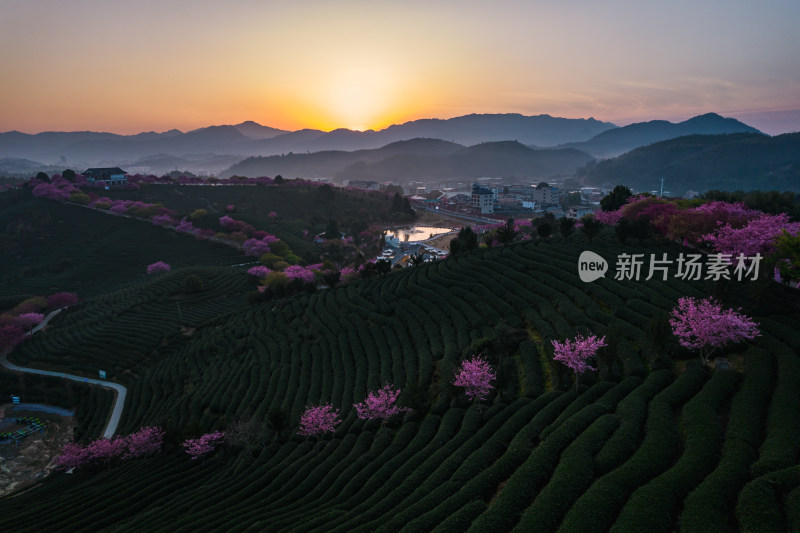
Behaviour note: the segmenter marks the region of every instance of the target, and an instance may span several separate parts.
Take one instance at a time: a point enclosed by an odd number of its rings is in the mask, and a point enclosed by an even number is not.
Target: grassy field
[[[49,329],[21,346],[10,358],[16,363],[88,372],[101,366],[130,389],[120,432],[128,433],[147,423],[167,428],[165,453],[109,469],[52,475],[35,489],[0,501],[0,530],[9,531],[475,531],[784,531],[800,527],[800,427],[796,424],[800,410],[800,318],[796,294],[774,284],[711,285],[672,280],[580,282],[576,266],[579,253],[589,248],[610,260],[622,251],[677,255],[675,246],[656,243],[624,247],[600,236],[592,244],[575,234],[568,242],[520,243],[394,272],[381,278],[248,307],[244,296],[251,287],[242,269],[210,265],[181,268],[157,277],[138,279],[92,298],[56,318]],[[738,306],[761,323],[762,337],[728,350],[734,369],[708,371],[664,334],[666,315],[681,296],[703,296],[711,292]],[[610,348],[598,359],[599,372],[583,375],[577,392],[570,372],[552,359],[551,341],[588,331],[609,337]],[[267,428],[249,445],[225,447],[202,462],[192,461],[176,446],[182,438],[215,429],[226,430],[238,419],[255,419]],[[483,405],[471,405],[451,382],[460,357],[483,351],[498,372],[497,389]],[[399,402],[414,409],[385,428],[357,419],[352,405],[388,380],[403,389]],[[330,402],[342,411],[344,422],[319,444],[293,435],[305,404]],[[183,280],[193,274],[203,278],[204,291],[184,295]]]

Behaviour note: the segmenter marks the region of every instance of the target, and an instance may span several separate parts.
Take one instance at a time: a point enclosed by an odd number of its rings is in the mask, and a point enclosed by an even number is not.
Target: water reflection
[[[394,228],[386,231],[386,236],[396,238],[401,242],[406,242],[423,241],[448,232],[454,231],[454,228],[449,228],[429,226],[409,226],[411,227]]]

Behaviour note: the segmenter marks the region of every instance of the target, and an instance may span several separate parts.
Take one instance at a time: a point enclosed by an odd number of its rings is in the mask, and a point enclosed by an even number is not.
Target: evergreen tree
[[[450,248],[451,255],[458,255],[469,252],[477,248],[478,244],[478,237],[470,227],[463,227],[456,238],[451,241]]]
[[[403,212],[403,198],[399,193],[395,193],[393,197],[391,211],[394,212]]]
[[[565,240],[571,235],[574,229],[575,223],[575,219],[565,217],[559,220],[559,231]]]
[[[500,242],[505,246],[506,246],[516,237],[517,233],[514,222],[513,218],[509,218],[504,226],[500,227],[497,231],[497,237]]]
[[[628,199],[632,196],[632,192],[627,186],[621,185],[616,185],[611,193],[606,196],[601,200],[600,204],[602,211],[615,211],[624,205]]]
[[[546,241],[552,233],[552,225],[549,223],[540,223],[537,227],[537,232],[540,238]]]
[[[593,238],[599,231],[601,227],[601,223],[595,219],[593,215],[589,214],[581,218],[581,222],[582,224],[581,229],[582,231],[590,242]]]
[[[336,220],[331,218],[327,224],[324,236],[325,239],[341,239],[341,234],[338,227]]]

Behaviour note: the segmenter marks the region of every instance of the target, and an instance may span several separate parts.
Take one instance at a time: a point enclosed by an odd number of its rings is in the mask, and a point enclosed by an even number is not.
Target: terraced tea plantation
[[[154,226],[145,222],[110,215],[81,207],[32,197],[28,194],[6,193],[0,196],[0,226],[5,232],[0,238],[3,249],[0,259],[0,299],[22,299],[27,296],[44,295],[60,290],[74,292],[84,298],[114,290],[133,282],[142,282],[146,277],[146,265],[163,260],[176,268],[192,266],[218,266],[238,264],[253,260],[235,248],[207,241],[201,242],[190,236]]]
[[[797,295],[774,284],[745,287],[747,281],[716,288],[760,323],[762,337],[727,350],[733,369],[706,370],[664,333],[666,317],[681,296],[707,296],[707,284],[677,280],[615,281],[612,277],[585,284],[577,276],[578,255],[589,248],[609,260],[632,249],[599,238],[588,244],[577,234],[568,243],[522,243],[478,252],[315,293],[248,306],[244,294],[252,288],[242,267],[183,268],[93,298],[57,317],[49,329],[23,344],[10,358],[18,364],[92,373],[99,367],[130,388],[120,432],[125,435],[144,425],[160,425],[168,431],[164,453],[111,467],[51,475],[34,489],[0,501],[0,531],[264,531],[328,532],[407,531],[474,532],[800,531],[800,334]],[[551,341],[589,332],[608,336],[610,348],[598,357],[599,372],[583,374],[577,393],[571,372],[553,360]],[[192,461],[176,443],[214,429],[227,430],[239,419],[253,419],[270,427],[248,444],[225,446],[202,461]],[[497,371],[496,389],[482,405],[471,404],[451,382],[461,358],[481,351]],[[403,390],[398,402],[414,410],[382,426],[358,419],[352,405],[388,381]],[[344,422],[320,442],[293,434],[305,405],[326,402],[342,410]],[[204,290],[189,296],[181,291],[187,275],[202,277]],[[678,255],[674,246],[651,243],[635,252]]]

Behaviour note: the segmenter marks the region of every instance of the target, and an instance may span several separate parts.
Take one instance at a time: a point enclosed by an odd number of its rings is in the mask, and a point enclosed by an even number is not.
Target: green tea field
[[[0,531],[84,531],[505,532],[660,532],[800,531],[800,310],[795,292],[775,284],[746,281],[715,284],[677,280],[615,281],[613,275],[587,284],[577,277],[578,254],[589,249],[608,259],[630,250],[602,234],[589,244],[581,234],[552,242],[530,241],[475,252],[316,292],[248,305],[252,284],[233,252],[151,228],[152,235],[131,240],[131,255],[93,268],[101,284],[103,268],[131,269],[127,281],[83,290],[92,297],[56,317],[47,329],[20,345],[10,358],[15,364],[90,374],[101,368],[130,389],[119,433],[127,434],[146,424],[166,428],[164,452],[114,466],[53,474],[30,490],[0,500]],[[713,294],[755,318],[762,336],[727,349],[731,369],[708,369],[675,342],[665,321],[680,297]],[[607,337],[609,346],[597,358],[598,371],[583,373],[577,392],[572,372],[554,359],[551,341],[589,332]],[[179,447],[180,440],[214,430],[228,431],[240,420],[254,420],[261,429],[256,439],[224,446],[199,462],[190,459]],[[482,352],[498,374],[488,400],[472,404],[452,382],[461,358]],[[402,390],[399,403],[412,409],[382,425],[357,418],[353,405],[388,381]],[[304,406],[322,402],[341,410],[343,423],[318,441],[295,434]],[[39,290],[34,276],[13,274],[2,286],[4,295]],[[171,272],[146,277],[139,255],[175,262]],[[633,248],[639,253],[678,255],[678,246],[650,241]],[[187,295],[183,281],[192,274],[202,279],[203,290]],[[102,239],[105,226],[98,221],[95,237]],[[68,250],[80,264],[80,247]]]

